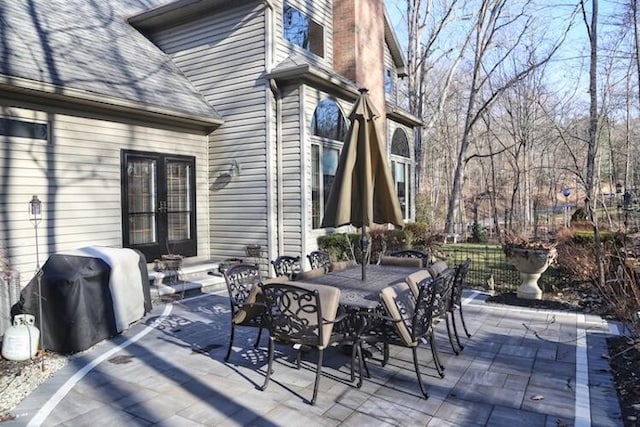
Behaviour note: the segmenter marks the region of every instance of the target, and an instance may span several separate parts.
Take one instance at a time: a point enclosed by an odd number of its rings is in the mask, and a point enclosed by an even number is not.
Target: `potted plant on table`
[[[518,298],[531,299],[542,299],[542,291],[537,283],[539,278],[557,257],[556,242],[550,242],[529,241],[525,239],[513,237],[508,237],[503,244],[503,250],[508,261],[517,269],[520,274],[521,281],[517,293]]]

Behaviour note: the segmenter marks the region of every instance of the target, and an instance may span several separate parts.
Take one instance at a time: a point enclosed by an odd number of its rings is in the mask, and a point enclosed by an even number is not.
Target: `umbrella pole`
[[[361,237],[360,241],[361,249],[361,259],[362,267],[361,280],[364,281],[366,280],[366,264],[367,258],[365,253],[366,239],[366,232],[365,228],[367,228],[363,225],[362,224],[361,231]]]

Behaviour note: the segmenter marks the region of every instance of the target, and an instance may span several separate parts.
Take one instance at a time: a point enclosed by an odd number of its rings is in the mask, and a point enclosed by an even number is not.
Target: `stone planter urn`
[[[531,248],[508,246],[504,248],[507,260],[520,272],[521,283],[517,292],[517,297],[525,299],[542,299],[542,291],[538,285],[538,280],[543,273],[553,261],[556,257],[557,253],[555,248]]]

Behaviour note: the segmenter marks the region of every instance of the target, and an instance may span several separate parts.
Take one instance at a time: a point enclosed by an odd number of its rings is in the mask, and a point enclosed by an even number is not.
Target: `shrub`
[[[429,227],[426,222],[416,222],[414,223],[410,223],[405,225],[404,229],[412,235],[411,247],[417,249],[428,250],[430,238]]]
[[[591,245],[595,243],[594,231],[590,230],[576,230],[571,238],[573,242],[579,245]],[[608,243],[610,242],[614,244],[621,245],[624,243],[624,235],[621,233],[608,230],[600,230],[600,238],[602,243]]]
[[[584,208],[580,207],[581,208],[577,208],[571,216],[571,221],[574,222],[584,222],[588,221],[588,216],[587,212]]]
[[[472,226],[472,234],[469,240],[472,243],[486,243],[488,240],[484,229],[479,223],[475,222],[474,222]]]
[[[380,255],[389,251],[411,248],[413,243],[413,233],[409,228],[389,230],[381,228],[374,228],[368,235],[371,245],[371,253],[370,262],[376,263],[379,259]],[[355,259],[360,261],[361,255],[360,240],[362,236],[358,233],[334,233],[318,237],[318,246],[331,254],[332,259],[337,261],[342,260]]]
[[[334,233],[318,237],[318,247],[325,250],[331,254],[332,260],[336,261],[353,259],[360,260],[360,234],[352,233]]]

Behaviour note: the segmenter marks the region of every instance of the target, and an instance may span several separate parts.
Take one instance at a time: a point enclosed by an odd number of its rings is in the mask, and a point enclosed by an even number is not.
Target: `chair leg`
[[[389,357],[389,344],[385,342],[383,345],[383,355],[382,366],[384,367],[388,363]]]
[[[318,391],[321,372],[323,360],[323,349],[319,348],[321,349],[318,349],[319,354],[318,357],[318,362],[316,374],[316,379],[315,379],[313,395],[312,399],[310,402],[311,405],[315,405],[316,400]]]
[[[422,381],[422,377],[419,366],[417,350],[418,346],[414,346],[416,347],[412,347],[414,366],[416,373],[418,382],[421,392],[425,399],[429,399],[429,395],[426,391],[426,389]]]
[[[468,331],[466,326],[463,314],[462,305],[460,305],[459,310],[459,312],[463,327],[466,334],[469,339],[471,336],[471,335]]]
[[[437,349],[435,343],[435,341],[433,331],[431,331],[429,338],[430,347],[432,353],[435,366],[438,373],[441,378],[445,377],[444,370],[444,366],[440,361]]]
[[[261,326],[260,325],[258,335],[256,341],[253,347],[257,349],[259,345],[261,336],[262,334],[263,327]]]
[[[358,381],[356,385],[357,388],[361,388],[362,384],[362,367],[365,363],[362,348],[362,343],[357,340],[353,345],[351,365],[351,379],[352,383],[355,380],[354,375],[354,360],[357,356],[358,362]]]
[[[351,353],[350,370],[350,378],[351,382],[355,382],[355,360],[359,353],[358,348],[360,344],[358,339],[356,339],[352,345]],[[359,367],[361,363],[359,360]]]
[[[362,344],[362,342],[360,342],[359,349],[362,360],[362,367],[364,368],[366,375],[365,373],[366,378],[371,378],[370,374],[366,360],[365,353]]]
[[[459,355],[459,351],[454,344],[450,325],[449,314],[447,311],[445,314],[445,321],[446,325],[447,333],[451,347],[455,355]],[[454,323],[454,329],[455,327],[455,321]]]
[[[300,347],[296,352],[296,369],[298,369],[298,371],[301,367],[301,358],[302,350]]]
[[[460,349],[461,352],[464,348],[464,347],[461,342],[459,336],[457,329],[457,327],[455,315],[455,310],[451,310],[451,316],[455,338],[459,349]]]
[[[268,363],[266,375],[264,383],[260,389],[263,391],[266,390],[267,387],[269,383],[271,372],[272,374],[272,367],[274,356],[274,348],[275,344],[273,339],[271,337],[269,341],[268,354]]]
[[[227,363],[231,353],[235,332],[235,326],[232,322],[231,324],[231,328],[230,337],[228,348],[226,355],[224,359],[225,363],[226,361]]]

